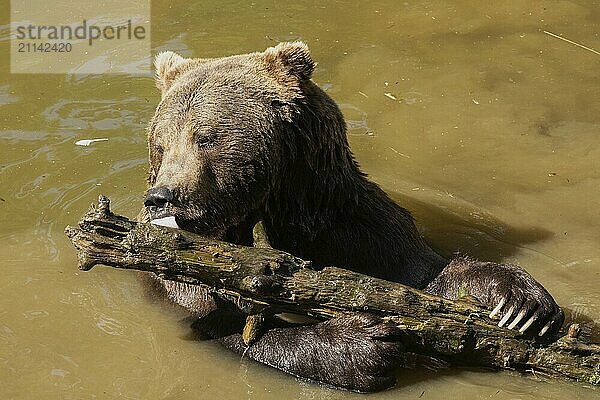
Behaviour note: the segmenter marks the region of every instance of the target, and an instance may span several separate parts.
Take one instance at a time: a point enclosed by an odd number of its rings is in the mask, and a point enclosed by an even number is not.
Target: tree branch
[[[406,333],[406,347],[411,352],[443,358],[457,364],[521,370],[535,370],[596,385],[600,385],[600,344],[584,343],[578,336],[577,326],[572,324],[569,334],[551,343],[543,344],[527,338],[516,331],[498,327],[496,322],[488,317],[489,310],[475,302],[459,300],[453,301],[429,294],[400,284],[371,277],[336,267],[328,267],[318,271],[311,269],[311,263],[284,252],[264,247],[247,247],[210,239],[188,232],[136,222],[111,213],[108,198],[100,196],[99,204],[86,213],[77,227],[67,227],[65,231],[78,251],[79,268],[86,271],[99,264],[115,267],[153,272],[166,279],[207,286],[214,290],[239,296],[262,307],[269,306],[281,310],[325,319],[357,311],[372,313],[392,321]]]

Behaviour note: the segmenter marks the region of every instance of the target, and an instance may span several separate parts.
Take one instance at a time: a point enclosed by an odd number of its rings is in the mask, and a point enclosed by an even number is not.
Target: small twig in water
[[[544,33],[551,36],[577,46],[584,49],[594,53],[600,56],[600,52],[597,51],[593,49],[578,43],[563,37],[555,34],[551,32],[543,30],[543,34]]]

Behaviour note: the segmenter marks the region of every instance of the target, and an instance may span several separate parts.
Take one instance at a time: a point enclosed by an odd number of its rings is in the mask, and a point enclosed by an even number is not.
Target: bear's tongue
[[[176,221],[174,216],[168,216],[170,217],[165,217],[151,220],[150,223],[161,226],[180,229],[180,228]]]

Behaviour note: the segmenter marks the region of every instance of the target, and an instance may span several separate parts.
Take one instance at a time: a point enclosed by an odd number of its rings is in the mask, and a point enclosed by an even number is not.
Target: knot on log
[[[257,275],[255,276],[248,276],[243,278],[241,284],[240,283],[241,288],[253,294],[260,295],[275,295],[281,292],[283,288],[282,284],[276,280],[275,280],[273,276]]]

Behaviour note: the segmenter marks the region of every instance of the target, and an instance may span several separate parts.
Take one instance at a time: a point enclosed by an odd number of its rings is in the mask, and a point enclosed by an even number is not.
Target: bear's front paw
[[[322,359],[317,361],[327,366],[327,374],[332,378],[324,380],[349,389],[364,392],[371,392],[385,389],[395,384],[395,378],[391,372],[401,364],[404,347],[402,343],[403,332],[393,324],[371,314],[357,313],[324,322],[317,327],[317,336],[324,340],[319,345],[324,347],[319,353],[326,358],[330,357],[331,361]]]
[[[361,392],[373,392],[393,386],[395,382],[394,369],[400,366],[403,359],[403,332],[393,324],[373,315],[360,313],[343,316],[313,325],[297,326],[285,328],[277,328],[268,330],[258,337],[249,346],[244,343],[242,335],[238,334],[221,339],[224,344],[250,358],[297,376],[314,380],[338,387]]]
[[[517,329],[522,333],[528,333],[534,332],[541,336],[557,332],[561,327],[564,320],[564,314],[547,290],[524,270],[516,265],[487,262],[482,262],[464,257],[452,260],[442,271],[425,289],[427,292],[437,294],[450,299],[456,299],[463,293],[473,296],[492,309],[489,317],[501,319],[498,324],[501,328],[506,326],[510,329]]]
[[[494,307],[490,314],[490,318],[501,318],[497,326],[512,329],[517,329],[522,333],[537,332],[540,337],[548,333],[555,333],[560,329],[564,320],[564,313],[546,289],[527,273],[519,267],[511,265],[498,265],[498,275],[493,277],[490,289],[488,305]]]

